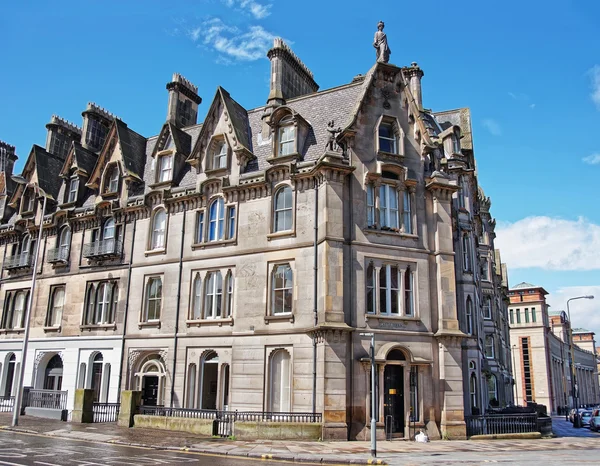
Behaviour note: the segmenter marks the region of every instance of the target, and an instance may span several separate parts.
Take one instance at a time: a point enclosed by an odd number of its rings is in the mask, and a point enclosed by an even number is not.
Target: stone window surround
[[[226,135],[223,133],[213,135],[206,149],[206,154],[205,158],[204,171],[207,177],[215,177],[228,174],[231,168],[232,152],[231,146],[229,143]],[[225,167],[214,167],[216,150],[221,148],[222,143],[226,145],[227,149],[226,162]]]
[[[270,222],[270,232],[267,236],[267,241],[283,237],[296,237],[296,221],[297,199],[297,192],[296,190],[290,181],[285,181],[275,185],[272,191],[272,195],[269,224]],[[275,202],[277,194],[286,186],[292,190],[292,224],[289,230],[275,231]]]
[[[375,126],[374,132],[375,152],[379,156],[391,156],[403,158],[405,154],[405,134],[396,116],[386,114],[382,114],[379,118]],[[385,124],[391,125],[396,137],[396,152],[392,153],[380,150],[379,135],[379,128],[382,123]]]
[[[63,298],[63,302],[61,312],[61,317],[60,321],[62,321],[62,317],[63,315],[66,302],[66,283],[52,284],[50,288],[47,311],[45,320],[44,331],[60,331],[61,327],[61,324],[55,325],[51,325],[51,320],[54,320],[54,318],[50,319],[55,296],[55,294],[58,290],[62,288],[64,294]]]
[[[268,281],[266,289],[267,295],[266,303],[267,303],[264,319],[266,324],[279,321],[286,321],[293,323],[295,319],[294,315],[295,311],[297,294],[297,272],[294,258],[284,259],[274,261],[268,261],[267,266],[268,274],[267,272]],[[286,264],[290,266],[292,273],[292,312],[287,313],[272,314],[272,296],[273,276],[276,266],[285,265]]]
[[[403,214],[404,210],[404,191],[408,190],[410,194],[411,216],[411,231],[415,233],[417,226],[417,222],[415,204],[416,181],[410,180],[403,181],[384,178],[378,175],[370,175],[366,181],[365,186],[365,200],[367,195],[367,191],[371,186],[373,191],[374,225],[368,225],[368,217],[366,228],[362,229],[366,233],[388,234],[399,235],[407,238],[418,239],[418,235],[411,233],[406,233]],[[381,228],[380,213],[379,187],[383,184],[391,185],[396,187],[398,195],[398,218],[400,229],[385,228]]]
[[[224,324],[231,326],[234,324],[235,295],[235,266],[226,266],[221,268],[194,269],[191,273],[188,312],[186,323],[187,327],[213,325],[221,327]],[[205,318],[204,314],[204,305],[206,297],[206,286],[205,281],[208,273],[217,271],[221,272],[223,282],[222,305],[222,317]],[[200,313],[200,319],[194,318],[194,311],[196,295],[195,289],[197,277],[201,279]],[[227,306],[227,292],[229,285],[228,280],[232,279],[234,287],[231,308],[228,316],[224,316]]]
[[[166,207],[162,204],[161,204],[154,207],[151,214],[149,218],[150,219],[148,232],[147,236],[145,256],[164,254],[166,254],[168,237],[169,223],[169,213]],[[154,248],[152,247],[153,239],[154,227],[154,223],[155,217],[159,211],[163,211],[165,215],[164,247]]]
[[[198,249],[203,249],[212,247],[229,245],[237,243],[238,216],[239,212],[238,204],[234,202],[227,203],[222,195],[218,194],[211,197],[207,202],[205,207],[196,210],[196,216],[194,228],[194,238],[191,246],[193,250]],[[208,241],[208,235],[210,220],[210,207],[219,197],[224,199],[224,239],[212,241]],[[235,209],[235,230],[232,235],[230,231],[230,212],[232,208]],[[199,217],[202,213],[204,217],[203,222],[202,241],[198,242],[199,231],[198,230]],[[226,237],[231,236],[230,239]]]
[[[144,286],[142,298],[142,303],[138,320],[138,328],[140,329],[150,327],[160,328],[164,305],[165,295],[165,289],[164,274],[158,273],[154,273],[152,274],[144,275]],[[161,281],[161,298],[159,318],[150,320],[147,318],[149,285],[151,279],[157,279],[158,277]]]
[[[112,330],[116,330],[116,317],[117,311],[116,306],[118,305],[119,279],[117,278],[94,280],[86,282],[86,290],[84,298],[83,307],[80,326],[80,330],[88,330],[97,329]],[[90,293],[94,294],[91,298],[93,301],[93,315],[96,311],[97,301],[97,291],[101,284],[108,283],[112,284],[111,295],[110,307],[115,306],[115,309],[111,309],[112,317],[113,322],[99,323],[88,323],[86,319],[89,305]],[[113,296],[115,285],[117,289],[116,301]]]
[[[418,301],[418,289],[417,285],[418,281],[417,264],[413,262],[401,261],[379,258],[368,257],[365,262],[364,286],[365,292],[365,319],[380,319],[413,320],[420,320]],[[398,314],[385,313],[383,314],[379,313],[380,305],[380,270],[383,265],[390,265],[398,267],[400,274],[400,281],[399,296],[401,296],[401,304]],[[373,313],[366,312],[367,308],[367,272],[370,265],[373,265],[375,278],[374,284],[375,306],[376,311]],[[413,311],[411,315],[406,315],[404,307],[405,305],[405,292],[404,275],[408,267],[410,267],[412,278],[412,291]]]
[[[123,172],[121,168],[120,163],[116,161],[112,161],[107,163],[104,169],[101,179],[100,195],[104,198],[118,197],[122,182]],[[118,173],[117,189],[113,191],[108,191],[110,184],[110,176],[112,172],[116,166]]]

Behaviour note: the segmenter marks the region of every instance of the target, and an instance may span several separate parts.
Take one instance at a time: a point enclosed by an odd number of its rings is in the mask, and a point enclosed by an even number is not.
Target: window
[[[88,288],[86,294],[84,325],[93,325],[114,324],[118,301],[118,286],[116,282],[108,281],[101,281],[88,283]]]
[[[107,127],[101,123],[101,121],[93,117],[89,114],[87,114],[88,122],[87,120],[86,143],[91,146],[95,149],[99,149],[103,146],[105,139],[107,131]]]
[[[533,401],[534,385],[533,374],[532,361],[530,357],[530,341],[529,337],[520,337],[521,344],[522,362],[524,385],[524,401]]]
[[[370,314],[374,314],[376,310],[375,282],[375,269],[372,263],[367,267],[366,282],[367,289],[366,304],[366,311]]]
[[[467,299],[466,304],[466,324],[467,328],[466,329],[468,334],[473,334],[473,306],[472,301],[470,295]]]
[[[405,295],[404,308],[404,314],[411,317],[414,313],[414,307],[413,284],[413,275],[409,265],[404,273],[404,291]]]
[[[234,278],[231,270],[229,270],[226,276],[226,286],[227,288],[225,298],[225,316],[230,317],[233,313],[233,305],[234,283]]]
[[[58,242],[57,247],[58,245],[57,258],[60,262],[61,261],[67,262],[69,258],[70,245],[71,235],[71,231],[68,226],[64,226],[60,231]]]
[[[204,211],[199,211],[198,213],[197,211],[196,224],[196,243],[202,243],[204,240]]]
[[[530,322],[529,309],[530,308],[525,308],[524,312],[525,316],[525,323],[529,323]]]
[[[161,208],[156,211],[153,217],[152,222],[151,242],[150,246],[152,250],[165,248],[166,232],[166,223],[167,215],[165,210]]]
[[[213,319],[222,317],[222,296],[223,292],[222,281],[222,277],[220,271],[207,273],[205,281],[205,292],[204,315],[204,319]]]
[[[498,407],[497,379],[495,375],[491,374],[487,381],[488,387],[488,400],[489,404],[493,407]]]
[[[521,322],[521,314],[520,309],[516,309],[516,315],[517,319],[516,320],[517,324],[520,324]]]
[[[490,280],[489,267],[489,262],[487,258],[483,258],[482,261],[482,270],[481,268],[482,274],[482,280],[488,281]]]
[[[68,197],[67,202],[70,203],[75,202],[77,199],[79,183],[79,179],[77,178],[72,178],[70,181],[69,186]]]
[[[162,277],[150,277],[146,285],[146,299],[144,319],[145,322],[151,322],[160,320],[161,309],[162,305]]]
[[[107,173],[107,177],[105,183],[105,188],[104,193],[117,193],[119,188],[119,182],[120,174],[119,169],[117,164],[114,164],[108,168]]]
[[[58,286],[51,289],[50,294],[50,303],[46,320],[46,327],[59,327],[61,323],[65,300],[65,286]]]
[[[159,169],[158,178],[158,182],[167,182],[172,180],[173,174],[173,155],[164,155],[159,157],[158,163]]]
[[[272,353],[269,363],[269,397],[268,404],[270,412],[289,412],[291,409],[290,402],[291,398],[290,393],[290,378],[291,372],[290,355],[286,350],[279,349]]]
[[[489,297],[484,297],[483,300],[483,313],[484,319],[488,319],[488,320],[492,318],[491,305],[491,298]]]
[[[536,312],[535,308],[531,308],[531,312],[532,322],[535,323],[536,323],[537,320],[536,316]]]
[[[277,315],[284,314],[292,312],[293,291],[293,274],[290,264],[278,264],[273,268],[271,283],[271,315]]]
[[[462,239],[463,266],[463,271],[467,272],[471,271],[470,244],[470,238],[468,234],[463,234]]]
[[[399,314],[399,295],[400,287],[399,270],[397,266],[392,266],[388,264],[380,268],[380,293],[380,313],[385,314]]]
[[[234,206],[230,206],[227,208],[228,216],[228,225],[226,239],[232,239],[235,237],[235,233],[236,211],[236,207]]]
[[[278,129],[278,138],[277,156],[283,156],[290,155],[296,152],[295,144],[296,136],[296,130],[291,118],[284,118],[280,123],[281,126]]]
[[[514,310],[512,309],[510,309],[510,324],[514,324]]]
[[[452,141],[453,153],[456,154],[460,154],[460,138],[459,134],[455,133],[452,137]]]
[[[493,359],[495,355],[494,339],[493,335],[486,335],[485,338],[485,354],[486,358],[491,359]]]
[[[410,366],[410,379],[409,383],[410,393],[410,421],[418,422],[420,418],[418,388],[418,366]]]
[[[213,201],[209,209],[209,224],[208,241],[218,241],[224,239],[224,203],[223,198],[218,198]]]
[[[411,196],[412,198],[410,191],[406,190],[403,193],[403,228],[405,233],[411,234],[413,233],[412,224],[412,212],[411,203],[412,205]]]
[[[380,209],[380,223],[382,228],[398,229],[398,194],[395,187],[387,184],[382,184],[379,191]]]
[[[21,213],[29,213],[34,211],[35,207],[35,202],[36,198],[34,190],[30,188],[26,188],[23,194],[21,205]]]
[[[63,159],[66,158],[68,152],[70,148],[71,142],[68,138],[66,134],[60,133],[56,130],[50,131],[50,141],[49,152]]]
[[[369,314],[396,315],[413,316],[415,312],[414,295],[414,275],[409,265],[403,270],[399,265],[393,264],[381,264],[379,267],[372,263],[367,267],[365,279],[366,283],[366,312]]]
[[[28,290],[12,290],[6,292],[2,322],[2,328],[7,329],[19,329],[23,328],[24,324],[25,313],[29,292]]]
[[[216,145],[212,155],[212,164],[211,168],[214,170],[223,168],[227,168],[228,147],[226,141],[219,141]]]
[[[193,320],[197,320],[201,318],[202,306],[202,279],[200,274],[196,274],[193,285],[193,290],[192,309],[190,318]]]
[[[292,229],[293,214],[293,202],[292,189],[288,186],[284,186],[276,191],[274,199],[274,209],[273,232],[278,232],[290,230]]]
[[[386,123],[382,122],[379,126],[378,134],[379,142],[379,151],[395,154],[397,154],[397,137],[394,130],[394,123]]]
[[[470,377],[469,388],[471,405],[471,409],[472,413],[476,410],[477,410],[477,381],[476,377],[474,373],[472,373]]]
[[[465,192],[466,188],[465,184],[465,180],[463,176],[459,176],[458,181],[458,185],[459,189],[456,194],[457,202],[459,210],[460,209],[464,209],[465,207]]]
[[[373,185],[368,185],[367,188],[367,227],[376,227],[375,209],[375,189]]]

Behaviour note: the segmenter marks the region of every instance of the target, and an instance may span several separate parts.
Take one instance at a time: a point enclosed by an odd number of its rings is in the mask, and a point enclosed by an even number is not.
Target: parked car
[[[579,414],[581,422],[579,427],[590,427],[590,422],[592,414],[593,413],[589,410],[584,410]]]
[[[574,421],[575,413],[580,414],[585,411],[587,410],[583,408],[576,408],[578,409],[573,408],[569,413],[569,417],[568,418],[571,423],[575,422]]]
[[[597,432],[600,430],[600,408],[596,408],[592,410],[592,413],[590,419],[590,430]]]

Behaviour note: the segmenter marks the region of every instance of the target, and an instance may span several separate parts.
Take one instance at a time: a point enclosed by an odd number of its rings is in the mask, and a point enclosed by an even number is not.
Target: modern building
[[[22,173],[28,185],[5,184],[5,207],[0,234],[3,261],[0,294],[3,304],[0,350],[3,394],[14,390],[13,374],[20,363],[26,301],[33,271],[39,276],[31,318],[31,341],[25,367],[26,384],[37,388],[68,391],[70,401],[75,387],[94,388],[98,400],[117,401],[120,389],[141,389],[144,404],[203,409],[322,413],[325,439],[355,439],[369,436],[372,395],[376,396],[378,431],[408,436],[409,424],[427,430],[431,437],[465,437],[465,415],[511,402],[505,293],[507,275],[493,246],[493,221],[489,213],[490,203],[477,184],[469,109],[434,113],[422,107],[422,71],[416,63],[402,67],[379,61],[367,73],[331,89],[320,90],[312,73],[281,39],[270,49],[271,87],[264,106],[247,110],[220,86],[209,104],[203,124],[197,122],[201,100],[196,86],[176,73],[168,85],[167,120],[157,123],[158,136],[144,137],[101,107],[90,103],[84,112],[82,128],[53,116],[45,147],[33,146]],[[378,387],[373,395],[370,382],[370,337],[363,334],[374,332]],[[35,239],[43,221],[40,268],[31,270]],[[39,186],[48,202],[44,213],[34,193]]]
[[[550,311],[546,299],[547,292],[544,288],[526,283],[520,283],[509,290],[510,341],[516,362],[514,370],[516,385],[515,399],[518,405],[533,402],[544,405],[555,414],[559,408],[600,403],[600,389],[598,383],[598,373],[593,333],[582,329],[573,329],[573,341],[570,340],[570,323],[567,314],[563,311]],[[571,348],[575,367],[575,382],[572,381]]]

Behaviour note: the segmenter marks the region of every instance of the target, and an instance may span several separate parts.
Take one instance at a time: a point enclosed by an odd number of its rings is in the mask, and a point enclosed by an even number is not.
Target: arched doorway
[[[384,411],[386,432],[397,433],[404,433],[405,421],[406,416],[405,397],[405,373],[406,357],[402,351],[398,349],[392,349],[388,354],[386,358],[386,364],[384,370]]]
[[[136,388],[142,392],[142,404],[148,406],[160,406],[164,404],[164,389],[166,376],[166,372],[163,364],[158,355],[149,355],[142,363],[139,372],[135,373],[136,381]]]
[[[204,355],[201,362],[202,366],[201,381],[201,390],[200,395],[201,399],[200,406],[201,409],[210,409],[215,410],[217,405],[217,396],[219,359],[217,353],[212,350]]]
[[[63,361],[59,355],[54,355],[49,361],[46,367],[45,372],[44,379],[44,383],[43,387],[47,390],[53,390],[60,391],[62,387],[63,369]]]
[[[103,356],[101,353],[97,353],[93,359],[92,366],[91,383],[91,387],[94,391],[94,401],[99,401],[101,392],[102,379],[103,367]]]

